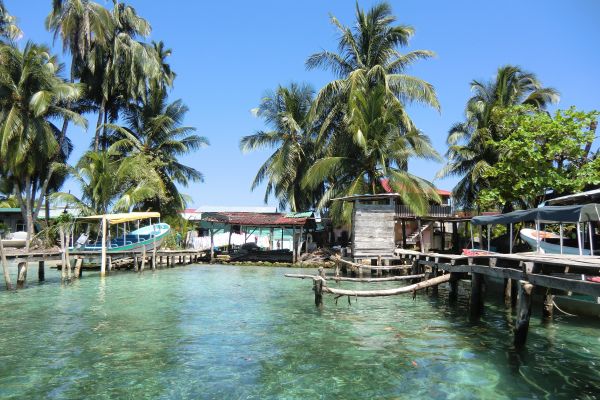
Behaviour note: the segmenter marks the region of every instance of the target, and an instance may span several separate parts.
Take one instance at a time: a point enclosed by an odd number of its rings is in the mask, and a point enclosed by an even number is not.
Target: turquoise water
[[[442,288],[438,298],[423,293],[413,301],[411,296],[353,300],[350,306],[344,298],[336,305],[332,297],[326,296],[323,310],[315,310],[310,281],[282,278],[290,269],[217,266],[190,266],[138,274],[130,272],[116,273],[103,280],[91,273],[72,285],[61,286],[54,271],[47,271],[48,282],[39,285],[32,281],[27,289],[10,293],[0,290],[0,399],[163,398],[218,399],[284,399],[453,398],[460,399],[571,398],[591,399],[600,397],[600,324],[561,316],[551,324],[542,324],[537,309],[532,317],[527,349],[518,353],[511,349],[512,319],[502,305],[488,302],[482,322],[470,325],[467,316],[467,294],[462,292],[457,305],[448,305],[447,294]]]

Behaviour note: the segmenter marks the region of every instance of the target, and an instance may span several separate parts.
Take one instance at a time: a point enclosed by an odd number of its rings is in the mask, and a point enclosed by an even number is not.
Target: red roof
[[[231,225],[260,226],[304,226],[310,218],[306,217],[291,217],[284,213],[264,213],[242,212],[220,212],[216,213],[203,213],[202,217],[202,221],[223,223]]]
[[[384,190],[388,193],[394,193],[394,191],[389,184],[389,180],[387,179],[381,179],[381,184]],[[437,189],[435,189],[438,195],[445,196],[450,196],[453,194],[449,191],[435,188]]]

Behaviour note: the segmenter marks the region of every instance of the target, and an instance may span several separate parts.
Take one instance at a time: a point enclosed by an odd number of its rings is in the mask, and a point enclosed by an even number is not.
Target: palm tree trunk
[[[95,138],[94,147],[94,151],[98,151],[99,150],[100,134],[100,129],[104,116],[106,104],[106,101],[103,97],[101,104],[96,125]]]
[[[588,158],[593,142],[593,138],[592,141],[587,142],[584,151],[583,159],[584,161]],[[590,130],[593,134],[594,133],[593,137],[595,137],[595,132],[597,127],[597,121],[593,120],[590,124]]]
[[[12,289],[12,285],[8,268],[8,264],[4,251],[3,245],[1,239],[0,242],[0,260],[2,264],[3,272],[6,287],[7,291]]]

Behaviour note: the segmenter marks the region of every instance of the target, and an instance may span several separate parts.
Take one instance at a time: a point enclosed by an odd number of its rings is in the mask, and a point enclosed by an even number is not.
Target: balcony
[[[427,212],[426,216],[431,217],[450,217],[454,215],[454,211],[452,205],[429,205],[429,208]],[[396,204],[396,217],[399,218],[411,217],[415,217],[415,215],[408,206],[400,204]]]

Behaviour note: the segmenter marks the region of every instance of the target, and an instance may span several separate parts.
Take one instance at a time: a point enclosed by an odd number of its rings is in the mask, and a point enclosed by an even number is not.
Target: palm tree
[[[50,195],[53,200],[68,204],[79,211],[84,215],[105,214],[110,212],[129,211],[133,208],[152,198],[165,196],[165,189],[162,185],[159,176],[153,172],[153,161],[147,158],[128,159],[124,160],[116,153],[108,151],[88,151],[81,158],[75,167],[69,168],[71,177],[79,183],[81,192],[79,197],[71,193],[59,192]]]
[[[150,83],[165,75],[163,60],[158,55],[153,45],[142,42],[138,38],[145,38],[150,34],[151,30],[150,24],[138,15],[133,7],[120,2],[115,2],[101,39],[93,41],[86,67],[82,72],[82,81],[88,86],[88,95],[97,105],[99,110],[93,149],[98,150],[101,144],[104,149],[108,145],[106,127],[108,122],[113,122],[118,120],[120,112],[131,102],[140,102],[145,100]]]
[[[0,38],[9,39],[7,40],[12,41],[17,40],[22,37],[22,32],[16,23],[16,18],[8,13],[5,6],[3,1],[0,0]]]
[[[429,200],[440,201],[431,183],[411,174],[407,170],[408,158],[415,157],[438,160],[440,155],[432,148],[429,138],[416,129],[405,132],[401,121],[405,117],[403,109],[383,84],[371,86],[372,77],[362,72],[357,72],[350,91],[348,109],[345,114],[346,131],[334,134],[328,148],[328,154],[316,161],[308,171],[303,182],[305,187],[311,188],[326,180],[327,188],[318,206],[322,209],[332,198],[367,193],[375,194],[383,192],[382,184],[384,180],[399,194],[404,202],[417,214],[425,214]],[[331,210],[333,218],[339,221],[349,221],[351,207],[340,208],[340,202],[334,204]]]
[[[374,6],[366,13],[356,4],[356,24],[354,29],[343,25],[332,15],[331,22],[339,31],[339,53],[324,51],[311,55],[305,63],[308,69],[321,68],[329,69],[338,78],[323,87],[316,98],[316,110],[330,115],[329,120],[334,119],[335,114],[341,112],[340,107],[347,102],[348,93],[352,85],[351,80],[352,74],[358,71],[376,76],[371,70],[380,69],[383,75],[386,89],[395,95],[401,105],[413,102],[425,103],[439,110],[440,105],[432,85],[418,78],[405,74],[405,70],[416,61],[433,57],[434,53],[428,50],[417,50],[402,54],[396,49],[407,45],[414,32],[414,28],[406,25],[393,25],[396,21],[389,4],[384,2]],[[407,132],[415,128],[410,118],[406,117],[403,121]]]
[[[260,168],[251,186],[252,191],[267,179],[267,185],[264,200],[266,204],[272,193],[278,200],[281,208],[289,206],[292,211],[308,210],[315,207],[317,199],[322,192],[318,186],[314,190],[308,191],[301,188],[301,182],[308,169],[317,158],[316,137],[309,114],[315,92],[310,86],[293,83],[287,87],[279,86],[275,91],[264,96],[258,108],[253,111],[256,116],[264,119],[271,131],[259,131],[252,135],[243,137],[240,142],[241,151],[247,152],[263,148],[274,148],[275,150]]]
[[[454,124],[449,131],[447,140],[449,147],[447,154],[448,162],[444,168],[438,173],[438,177],[458,176],[462,177],[452,192],[457,204],[470,209],[475,203],[478,193],[487,185],[484,175],[487,168],[498,160],[498,155],[493,149],[493,143],[502,139],[494,124],[494,110],[520,104],[529,105],[539,110],[545,109],[548,104],[558,102],[559,94],[554,88],[545,88],[534,74],[527,72],[516,66],[508,65],[499,68],[495,78],[490,82],[471,81],[471,88],[474,93],[467,103],[465,111],[465,121]]]
[[[177,184],[186,186],[191,182],[203,181],[203,176],[199,171],[180,162],[178,158],[194,151],[209,144],[208,140],[204,137],[193,134],[196,128],[182,125],[184,119],[188,109],[180,99],[168,104],[166,89],[153,86],[149,92],[147,100],[141,104],[133,104],[124,111],[124,126],[112,124],[106,126],[113,131],[110,138],[112,151],[120,152],[124,158],[145,157],[155,161],[154,170],[160,177],[162,184],[169,196],[166,202],[158,197],[146,202],[146,206],[163,211],[176,211],[185,208],[185,197],[178,191]]]
[[[27,246],[33,232],[33,226],[42,204],[43,196],[48,186],[56,155],[61,152],[57,137],[61,131],[51,122],[58,118],[67,119],[83,127],[87,126],[85,119],[64,106],[80,97],[82,91],[79,86],[66,82],[60,75],[62,68],[55,57],[50,55],[46,47],[28,43],[22,52],[15,47],[7,45],[0,46],[0,154],[4,174],[15,185],[15,192],[26,221],[28,235]],[[41,193],[37,201],[35,196]]]
[[[423,103],[439,110],[439,103],[432,85],[418,78],[405,74],[405,69],[417,60],[431,58],[435,53],[425,50],[418,50],[403,54],[398,51],[399,47],[406,46],[414,33],[414,28],[404,25],[395,25],[396,20],[388,3],[379,3],[366,12],[356,5],[356,23],[354,29],[343,25],[334,17],[330,17],[339,32],[339,52],[324,51],[310,56],[305,64],[309,69],[321,67],[331,70],[337,78],[323,87],[316,98],[312,113],[319,121],[319,143],[327,155],[315,163],[304,180],[305,186],[309,188],[320,182],[325,182],[328,188],[319,204],[322,209],[331,198],[344,194],[374,193],[382,189],[380,179],[389,179],[392,187],[401,193],[405,202],[418,214],[424,213],[429,200],[437,198],[429,183],[408,173],[408,162],[411,157],[438,158],[437,153],[433,150],[427,137],[417,129],[405,109],[406,105],[413,102]],[[344,218],[349,215],[346,208]],[[339,215],[339,210],[333,213]]]

